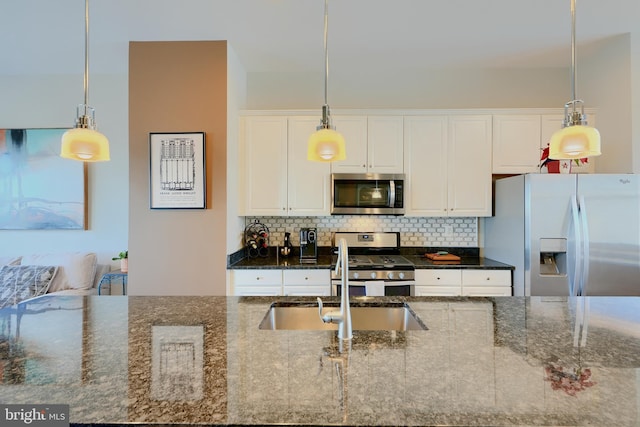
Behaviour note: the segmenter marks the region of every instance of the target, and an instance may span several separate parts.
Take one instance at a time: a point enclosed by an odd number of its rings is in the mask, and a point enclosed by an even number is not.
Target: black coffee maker
[[[317,228],[301,228],[300,233],[300,263],[313,263],[317,262]]]

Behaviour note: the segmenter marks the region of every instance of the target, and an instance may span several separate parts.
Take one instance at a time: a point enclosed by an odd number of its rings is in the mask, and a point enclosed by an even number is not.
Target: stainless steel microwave
[[[332,198],[331,215],[346,215],[350,214],[369,215],[404,215],[404,174],[342,174],[331,174],[331,192]]]

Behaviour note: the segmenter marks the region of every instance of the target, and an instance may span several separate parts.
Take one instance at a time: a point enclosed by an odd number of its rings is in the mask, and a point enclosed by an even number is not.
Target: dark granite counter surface
[[[293,297],[215,297],[69,296],[41,298],[0,310],[0,404],[69,404],[71,425],[401,425],[640,426],[640,297],[591,298],[537,297],[453,298],[419,297],[393,299],[408,304],[429,329],[413,331],[354,331],[353,341],[341,345],[334,330],[262,330],[258,328],[273,301],[304,302],[313,307],[314,299]],[[384,304],[390,299],[352,298],[354,304]]]
[[[477,248],[469,250],[461,249],[459,252],[461,257],[461,261],[433,261],[425,256],[426,251],[424,249],[404,248],[401,254],[414,264],[416,269],[446,269],[450,268],[465,269],[504,269],[513,270],[514,266],[499,262],[488,258],[480,257]],[[227,269],[330,269],[335,264],[336,256],[331,254],[329,248],[323,249],[318,256],[316,263],[302,263],[296,253],[287,257],[276,256],[276,252],[272,250],[268,257],[244,258],[239,258],[239,260],[229,264]],[[440,250],[440,247],[432,250],[433,251]]]

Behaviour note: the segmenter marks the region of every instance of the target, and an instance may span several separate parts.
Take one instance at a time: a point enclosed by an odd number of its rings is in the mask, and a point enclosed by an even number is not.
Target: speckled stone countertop
[[[194,425],[456,425],[640,426],[640,297],[589,298],[535,297],[460,298],[417,297],[392,300],[407,303],[429,330],[405,331],[355,331],[350,345],[341,345],[334,330],[262,330],[258,328],[273,301],[313,303],[313,299],[294,297],[178,297],[69,296],[41,298],[0,310],[0,365],[1,369],[0,404],[69,404],[71,425],[175,424]],[[352,298],[353,304],[386,304],[390,299]]]
[[[424,255],[426,253],[424,249],[404,249],[401,254],[406,258],[413,263],[416,269],[505,269],[514,270],[513,266],[490,259],[478,256],[477,250],[463,251],[460,253],[461,257],[461,261],[432,261]],[[273,250],[269,257],[243,258],[227,266],[228,269],[331,269],[335,264],[337,257],[327,249],[322,251],[317,258],[317,262],[313,263],[301,263],[299,256],[294,255],[287,257],[276,256]],[[440,250],[436,248],[431,251],[435,251]]]

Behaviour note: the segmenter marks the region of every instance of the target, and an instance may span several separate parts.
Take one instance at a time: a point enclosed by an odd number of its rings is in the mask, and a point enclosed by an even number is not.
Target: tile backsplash
[[[257,221],[269,227],[270,236],[269,241],[270,246],[281,245],[284,239],[284,232],[291,232],[291,242],[293,246],[299,246],[299,232],[302,227],[317,227],[319,246],[331,246],[331,232],[400,232],[402,247],[478,247],[478,220],[474,217],[462,218],[430,217],[334,215],[325,217],[245,217],[245,226]]]

